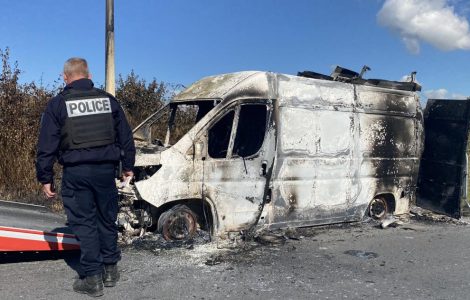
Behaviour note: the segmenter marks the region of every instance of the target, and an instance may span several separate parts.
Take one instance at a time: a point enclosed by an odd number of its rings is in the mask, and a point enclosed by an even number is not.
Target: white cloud
[[[377,15],[377,19],[380,24],[399,34],[403,42],[411,53],[418,54],[420,50],[420,42],[426,42],[444,51],[459,50],[470,50],[470,28],[468,20],[455,11],[455,7],[451,3],[456,0],[386,0],[382,8]]]
[[[436,90],[428,90],[423,92],[423,93],[427,98],[432,99],[444,99],[448,98],[448,96],[449,92],[445,89],[438,89]]]
[[[451,99],[464,100],[469,98],[469,97],[462,94],[454,93],[451,94]]]
[[[428,90],[423,92],[424,96],[429,99],[450,99],[463,100],[468,98],[469,97],[462,94],[455,93],[451,93],[447,90],[442,88],[441,89],[433,90]]]

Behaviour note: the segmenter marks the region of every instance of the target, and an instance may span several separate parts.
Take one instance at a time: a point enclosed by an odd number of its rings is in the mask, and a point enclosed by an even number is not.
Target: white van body
[[[136,198],[150,204],[158,216],[176,204],[184,204],[190,207],[202,206],[205,220],[209,219],[213,235],[224,238],[229,233],[262,227],[277,228],[306,226],[363,220],[372,200],[380,199],[390,214],[408,213],[410,202],[414,201],[423,137],[422,112],[416,92],[364,84],[359,84],[302,77],[267,72],[249,71],[208,77],[198,81],[172,99],[170,106],[175,107],[181,104],[192,104],[213,106],[186,134],[173,145],[168,145],[168,136],[164,147],[154,145],[150,137],[151,128],[158,118],[156,113],[134,130],[138,149],[136,169],[157,168],[135,180]]]

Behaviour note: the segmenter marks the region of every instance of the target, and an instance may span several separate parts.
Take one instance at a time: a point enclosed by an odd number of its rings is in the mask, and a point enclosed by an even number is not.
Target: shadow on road
[[[0,265],[5,264],[9,264],[29,262],[39,261],[56,260],[62,260],[81,277],[84,273],[80,266],[80,250],[74,250],[72,251],[42,251],[20,252],[6,252],[0,253]]]
[[[37,261],[50,260],[56,260],[63,259],[72,269],[76,269],[71,266],[75,260],[78,265],[80,257],[80,250],[74,251],[43,251],[21,252],[6,252],[0,253],[0,264],[18,263],[25,262]]]
[[[54,235],[49,234],[45,231],[44,235],[47,236],[46,242],[48,243],[51,250],[47,251],[26,251],[4,252],[0,252],[0,264],[8,264],[39,261],[56,260],[65,260],[63,261],[81,277],[84,273],[81,269],[80,262],[80,250],[75,250],[68,244],[65,243],[60,247],[66,250],[59,250],[59,244],[60,240]],[[67,226],[56,227],[47,231],[51,233],[55,233],[72,234],[71,229]]]

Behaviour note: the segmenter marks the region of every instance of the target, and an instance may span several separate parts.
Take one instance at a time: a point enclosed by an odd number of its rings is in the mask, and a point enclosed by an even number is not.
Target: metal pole
[[[115,62],[114,55],[115,57],[114,36],[114,0],[106,0],[106,25],[105,23],[106,30],[105,53],[106,58],[105,65],[106,70],[105,77],[105,88],[108,93],[115,95]]]

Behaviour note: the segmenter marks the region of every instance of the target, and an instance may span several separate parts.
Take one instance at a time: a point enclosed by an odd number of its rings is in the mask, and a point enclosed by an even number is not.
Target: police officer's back
[[[63,165],[62,197],[69,224],[80,241],[81,255],[82,278],[76,281],[73,286],[75,291],[96,296],[103,295],[103,280],[105,286],[114,286],[119,277],[116,263],[120,260],[120,251],[117,246],[117,228],[115,223],[118,211],[118,196],[115,181],[115,168],[118,162],[122,161],[124,179],[131,177],[135,158],[135,149],[131,131],[121,107],[113,96],[94,87],[90,77],[86,60],[79,58],[71,58],[64,64],[64,80],[67,84],[62,92],[50,100],[42,118],[38,146],[36,168],[38,180],[43,184],[43,190],[48,199],[56,196],[53,186],[53,165],[56,159]]]

